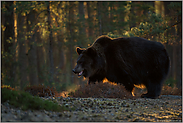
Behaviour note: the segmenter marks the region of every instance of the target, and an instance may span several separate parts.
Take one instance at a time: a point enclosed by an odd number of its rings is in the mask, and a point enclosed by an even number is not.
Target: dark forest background
[[[173,2],[169,1],[168,2],[162,1],[147,2],[123,1],[112,2],[108,1],[79,2],[57,1],[52,2],[50,1],[39,1],[41,2],[33,1],[26,2],[12,1],[1,1],[1,84],[8,85],[21,90],[30,85],[43,85],[51,87],[55,87],[58,91],[63,91],[81,84],[85,84],[87,80],[78,77],[71,72],[74,67],[78,56],[75,49],[78,46],[85,48],[91,45],[99,35],[107,35],[113,38],[122,37],[129,37],[136,36],[160,42],[164,44],[169,54],[171,61],[171,66],[169,75],[165,83],[170,86],[176,86],[181,89],[182,85],[182,1]]]

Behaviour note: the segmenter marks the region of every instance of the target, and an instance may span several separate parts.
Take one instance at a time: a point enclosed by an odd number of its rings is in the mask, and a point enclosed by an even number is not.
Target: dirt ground
[[[125,121],[127,122],[134,121],[141,122],[139,121],[162,122],[182,122],[182,96],[167,95],[163,95],[158,99],[146,99],[142,98],[134,99],[124,99],[98,98],[71,98],[67,97],[67,98],[60,97],[53,99],[49,99],[56,102],[69,108],[74,110],[59,112],[55,112],[42,110],[38,110],[32,111],[33,110],[23,111],[18,108],[14,108],[7,103],[1,104],[1,121],[14,121],[18,122],[27,121],[31,122],[38,121],[36,122],[49,121],[54,121],[52,122],[61,121],[73,121],[71,122],[80,121],[91,122],[95,121],[100,122],[109,122],[107,121],[114,122],[114,121],[121,122]]]

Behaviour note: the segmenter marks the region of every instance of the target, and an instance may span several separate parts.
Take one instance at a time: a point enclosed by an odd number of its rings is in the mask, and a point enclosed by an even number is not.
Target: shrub
[[[114,98],[127,99],[129,98],[132,99],[136,98],[132,96],[131,93],[126,90],[125,87],[119,84],[111,84],[107,82],[103,83],[99,83],[87,85],[86,83],[86,85],[82,85],[74,92],[69,93],[69,96],[72,97],[78,97],[85,98],[89,97],[98,98]]]
[[[82,85],[80,85],[78,89],[73,92],[71,92],[67,95],[70,97],[75,97],[86,98],[90,97],[95,98],[112,98],[129,99],[135,99],[140,97],[142,93],[147,93],[147,90],[145,89],[140,89],[135,87],[135,88],[134,92],[135,96],[132,96],[130,92],[127,91],[123,85],[117,84],[112,84],[108,82],[104,82],[106,83],[99,83],[87,85],[88,84]],[[164,85],[162,89],[161,95],[182,95],[182,89],[179,89],[174,86],[173,88],[167,85]]]
[[[162,89],[162,90],[161,94],[164,95],[182,95],[182,88],[178,89],[176,86],[172,87],[167,85],[164,85]]]
[[[44,85],[37,85],[39,86],[34,85],[32,86],[28,86],[24,89],[25,91],[30,93],[30,94],[34,96],[45,97],[51,96],[54,97],[57,92],[55,88],[54,90],[53,86],[52,88],[43,86]]]
[[[6,88],[12,90],[16,90],[13,88],[9,86],[11,85],[2,85],[1,88],[2,90],[2,88]]]

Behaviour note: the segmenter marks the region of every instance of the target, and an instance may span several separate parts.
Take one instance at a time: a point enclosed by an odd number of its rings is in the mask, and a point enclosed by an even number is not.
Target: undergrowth
[[[178,88],[174,85],[173,87],[166,85],[164,85],[162,89],[162,90],[161,94],[164,95],[182,95],[182,88],[178,89],[180,88]]]
[[[55,88],[51,87],[53,88],[42,86],[44,85],[34,85],[32,86],[28,86],[23,90],[27,92],[28,92],[32,95],[34,96],[45,97],[49,97],[49,96],[53,97],[58,93]]]
[[[86,85],[82,85],[74,92],[68,93],[69,97],[78,97],[85,98],[89,97],[98,98],[114,98],[127,99],[131,98],[129,99],[133,99],[136,98],[132,96],[130,92],[129,92],[124,88],[125,87],[119,84],[118,85],[112,84],[105,82],[107,83],[99,83],[87,85],[86,83]]]
[[[69,110],[66,107],[58,105],[58,104],[48,100],[44,100],[40,98],[37,96],[33,96],[27,92],[19,91],[12,90],[7,88],[1,88],[1,96],[2,94],[1,99],[2,103],[7,102],[11,105],[16,106],[14,107],[19,107],[23,110],[33,109],[34,110],[40,110],[42,109],[50,111],[58,111]]]
[[[69,93],[68,96],[71,97],[78,97],[85,98],[89,97],[98,98],[113,98],[128,99],[132,99],[139,98],[143,93],[147,93],[147,89],[146,88],[144,89],[136,88],[135,86],[134,92],[135,96],[132,96],[130,92],[127,91],[123,85],[117,84],[112,84],[108,82],[104,82],[106,83],[99,83],[87,85],[88,84],[82,85],[80,85],[78,89],[74,91]],[[176,86],[172,87],[167,85],[164,85],[161,92],[161,95],[182,95],[182,89],[178,89]]]

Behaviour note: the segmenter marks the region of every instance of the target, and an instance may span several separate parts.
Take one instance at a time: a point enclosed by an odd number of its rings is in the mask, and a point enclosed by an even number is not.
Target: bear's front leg
[[[89,77],[88,84],[89,85],[92,83],[94,83],[94,85],[97,80],[96,78]]]
[[[125,85],[125,89],[130,92],[132,96],[135,96],[134,92],[135,88],[133,84],[130,85],[129,83],[129,85]]]
[[[89,79],[88,84],[93,83],[95,84],[96,82],[101,83],[99,82],[103,82],[104,77],[97,74],[91,77],[89,77]]]

